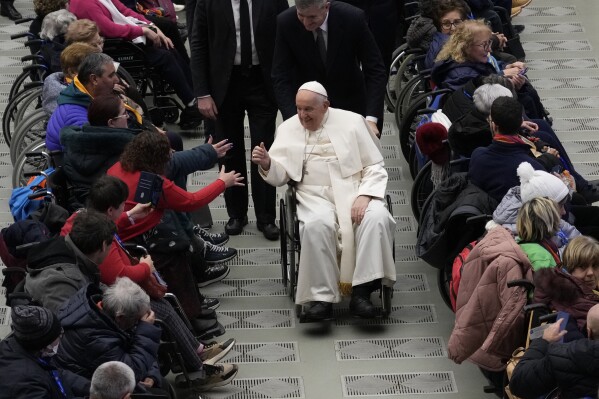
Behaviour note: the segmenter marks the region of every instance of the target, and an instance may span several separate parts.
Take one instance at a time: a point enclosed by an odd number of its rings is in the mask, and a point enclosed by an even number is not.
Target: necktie
[[[326,66],[326,53],[327,51],[323,33],[323,31],[321,28],[317,28],[316,33],[317,31],[317,35],[316,40],[319,52],[322,61]]]
[[[240,42],[241,46],[240,50],[241,56],[241,63],[242,71],[248,73],[252,65],[252,57],[251,34],[250,16],[248,3],[247,0],[240,0]]]

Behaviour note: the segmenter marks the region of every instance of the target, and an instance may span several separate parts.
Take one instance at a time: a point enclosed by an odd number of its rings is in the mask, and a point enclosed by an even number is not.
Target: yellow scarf
[[[74,76],[73,82],[76,88],[80,91],[88,95],[89,97],[93,99],[93,97],[88,91],[83,84],[79,81],[78,76]],[[124,101],[124,105],[127,110],[133,113],[137,122],[141,125],[142,123],[142,117],[140,113],[125,102]]]

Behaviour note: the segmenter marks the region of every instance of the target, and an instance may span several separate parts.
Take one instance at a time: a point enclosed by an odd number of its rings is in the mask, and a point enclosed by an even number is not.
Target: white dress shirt
[[[240,26],[240,0],[231,0],[234,18],[236,35],[236,41],[237,45],[236,50],[234,61],[234,65],[241,65],[241,49]],[[250,19],[251,34],[252,54],[252,65],[259,65],[259,60],[255,45],[254,38],[254,34],[252,14],[252,0],[247,0],[249,9]]]

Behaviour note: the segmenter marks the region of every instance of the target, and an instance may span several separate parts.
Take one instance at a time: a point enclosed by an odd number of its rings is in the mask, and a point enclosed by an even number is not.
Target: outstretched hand
[[[229,150],[233,147],[233,143],[229,143],[227,138],[215,144],[213,144],[213,140],[212,136],[209,136],[209,138],[207,142],[207,144],[211,144],[216,152],[219,159],[225,156],[228,150]]]
[[[218,178],[224,182],[227,189],[228,188],[234,186],[244,186],[245,184],[243,183],[244,177],[242,177],[240,173],[236,173],[234,170],[229,172],[225,172],[225,168],[226,167],[222,166]]]
[[[259,146],[255,146],[252,152],[252,156],[251,161],[256,164],[260,166],[263,170],[268,171],[270,168],[271,163],[271,159],[267,151],[263,142],[261,142]]]

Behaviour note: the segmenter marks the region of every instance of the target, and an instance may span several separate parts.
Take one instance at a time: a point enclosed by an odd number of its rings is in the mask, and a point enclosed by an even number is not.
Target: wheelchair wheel
[[[287,284],[288,286],[288,271],[287,236],[286,206],[282,198],[279,203],[279,214],[280,236],[281,267],[282,275],[282,283],[288,291]]]
[[[45,139],[40,139],[29,146],[22,152],[14,166],[12,178],[12,182],[13,188],[24,186],[26,185],[29,178],[25,177],[25,173],[41,171],[47,169],[50,165],[47,158],[43,156],[37,156],[27,157],[26,154],[32,152],[40,152],[46,150]]]
[[[419,171],[419,163],[418,159],[416,155],[416,146],[412,145],[410,149],[409,157],[408,160],[408,164],[410,172],[410,174],[413,180],[414,180],[417,175]]]
[[[431,162],[429,161],[418,173],[414,181],[411,192],[411,199],[410,203],[414,217],[419,221],[424,204],[434,189],[433,183],[430,178],[431,176]]]
[[[44,65],[33,65],[23,70],[15,80],[10,90],[9,95],[9,102],[18,95],[24,90],[24,86],[29,83],[36,82],[43,82],[46,75],[47,69]]]
[[[437,282],[440,294],[444,302],[449,309],[453,311],[449,294],[450,290],[449,286],[451,279],[451,263],[448,267],[438,270],[437,277]]]
[[[394,112],[397,99],[397,96],[399,92],[396,88],[397,83],[395,79],[401,78],[398,74],[399,69],[402,63],[405,58],[405,51],[407,48],[407,44],[403,44],[394,51],[393,55],[393,59],[390,67],[386,89],[385,94],[385,102],[388,112]]]
[[[402,122],[399,126],[399,140],[402,153],[405,160],[409,160],[409,156],[411,147],[415,141],[416,129],[420,124],[422,119],[426,117],[426,113],[427,95],[423,95],[414,101],[410,109],[402,120]]]
[[[402,87],[397,99],[395,113],[395,118],[398,125],[399,126],[414,99],[429,91],[426,87],[424,78],[420,75],[416,75]]]
[[[31,111],[35,110],[37,106],[37,103],[33,103],[30,97],[39,88],[33,88],[28,90],[22,91],[10,101],[4,111],[2,118],[2,123],[3,135],[7,145],[11,145],[12,134],[20,122],[17,116],[20,115],[25,115],[27,113],[21,112],[22,108],[31,109]]]
[[[411,81],[413,77],[418,76],[419,72],[417,63],[419,58],[422,58],[418,54],[414,53],[409,53],[411,54],[406,54],[401,63],[397,72],[397,76],[394,82],[395,84],[395,91],[398,95],[407,84]]]
[[[49,119],[44,110],[39,109],[28,117],[26,121],[22,122],[14,134],[10,148],[10,154],[11,162],[14,164],[21,153],[27,146],[41,138],[45,138],[48,119]]]

